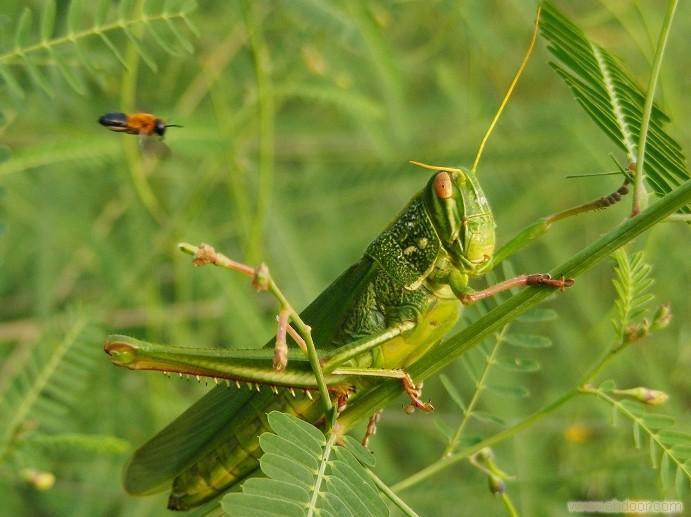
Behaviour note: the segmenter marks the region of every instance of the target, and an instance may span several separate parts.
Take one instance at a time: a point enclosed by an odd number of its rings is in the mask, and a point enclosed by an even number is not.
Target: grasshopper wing
[[[232,441],[232,437],[244,427],[250,418],[264,417],[264,411],[271,404],[272,396],[268,389],[260,393],[230,389],[218,385],[136,451],[125,469],[124,486],[129,493],[143,495],[149,494],[165,489],[167,482],[192,466],[201,458],[225,442]],[[353,303],[367,286],[376,266],[371,259],[365,257],[342,274],[313,301],[301,314],[304,321],[311,326],[314,340],[321,350],[333,348],[332,342]],[[273,347],[273,339],[264,346]]]

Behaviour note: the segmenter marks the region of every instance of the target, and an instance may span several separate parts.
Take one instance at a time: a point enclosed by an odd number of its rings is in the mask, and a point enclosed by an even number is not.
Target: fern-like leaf
[[[152,3],[136,4],[130,1],[119,2],[116,16],[111,15],[111,0],[100,1],[90,25],[85,28],[79,28],[82,10],[82,1],[73,0],[67,11],[66,31],[60,35],[55,34],[56,5],[54,0],[44,2],[40,18],[37,37],[32,38],[33,15],[31,9],[26,6],[17,22],[13,49],[0,53],[0,75],[8,90],[16,98],[22,98],[24,94],[17,70],[23,69],[34,84],[50,96],[55,96],[54,86],[45,71],[55,67],[68,85],[79,94],[84,94],[86,89],[67,50],[73,50],[87,71],[95,73],[96,69],[88,58],[82,47],[83,41],[96,36],[123,67],[128,68],[122,53],[109,36],[112,32],[123,31],[134,49],[138,52],[144,62],[153,70],[157,69],[155,61],[145,49],[147,45],[137,34],[150,34],[163,50],[173,55],[179,55],[178,46],[191,53],[194,48],[178,27],[180,20],[194,33],[198,33],[189,19],[189,15],[196,7],[195,2],[165,2],[162,7]],[[168,35],[176,39],[176,46],[167,42]],[[147,27],[147,31],[139,31],[143,27]]]
[[[64,429],[64,416],[68,409],[74,405],[76,399],[82,392],[94,363],[99,357],[98,350],[92,346],[95,332],[87,326],[86,318],[77,316],[60,342],[51,347],[49,343],[40,341],[44,346],[36,346],[24,353],[20,350],[16,359],[8,362],[1,372],[5,378],[0,390],[0,421],[4,422],[0,439],[0,456],[9,449],[28,427],[36,428],[41,431],[60,429]]]
[[[641,433],[647,435],[649,442],[650,457],[652,467],[658,469],[661,483],[665,487],[671,484],[672,471],[674,478],[674,486],[678,496],[682,498],[691,485],[691,434],[685,433],[671,429],[675,424],[675,419],[667,415],[649,412],[643,404],[628,399],[622,400],[615,399],[601,386],[597,388],[583,388],[584,392],[596,396],[611,406],[616,413],[623,416],[631,421],[634,429],[634,445],[638,448],[641,443]]]
[[[542,34],[549,42],[548,49],[560,61],[549,63],[569,87],[577,100],[597,125],[625,152],[630,163],[635,163],[646,95],[613,56],[602,47],[591,42],[582,30],[570,21],[549,2],[545,2],[540,25]],[[663,127],[670,119],[659,107],[653,106],[645,154],[646,179],[654,191],[660,196],[666,195],[689,178],[685,158],[679,144],[664,131]],[[691,209],[687,206],[679,211],[691,214]]]
[[[264,515],[308,516],[325,514],[340,515],[388,515],[388,509],[364,466],[373,466],[373,456],[351,437],[345,437],[345,446],[336,446],[338,435],[333,433],[327,438],[319,429],[293,416],[274,411],[268,414],[268,420],[273,432],[260,435],[260,444],[264,453],[260,460],[261,470],[268,478],[253,478],[242,484],[242,493],[232,493],[225,496],[222,501],[223,510],[233,516],[255,516],[260,508]]]
[[[613,283],[618,297],[615,302],[616,316],[612,321],[620,343],[624,341],[627,330],[633,325],[637,324],[647,309],[654,296],[648,292],[654,282],[650,275],[652,267],[644,262],[644,255],[642,251],[629,255],[621,248],[612,255],[616,263]]]

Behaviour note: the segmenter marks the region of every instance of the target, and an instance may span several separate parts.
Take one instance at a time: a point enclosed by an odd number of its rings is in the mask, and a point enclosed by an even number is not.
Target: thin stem
[[[259,22],[260,16],[257,12],[257,2],[248,2],[245,7],[247,31],[254,60],[256,80],[259,132],[259,164],[258,187],[255,211],[248,238],[246,257],[250,262],[260,259],[262,252],[262,244],[268,209],[270,205],[273,180],[274,158],[274,123],[275,109],[273,85],[271,80],[270,59],[268,47],[263,37],[261,24]]]
[[[367,473],[377,486],[381,492],[385,494],[405,515],[412,517],[416,517],[419,515],[403,501],[393,490],[369,469],[366,469]]]
[[[502,493],[501,498],[507,512],[510,517],[518,517],[518,513],[510,497],[507,493]]]
[[[331,433],[326,443],[322,456],[318,473],[314,483],[314,487],[308,507],[307,517],[311,517],[314,515],[320,493],[320,488],[326,477],[326,467],[333,449],[338,438],[338,433]]]
[[[161,206],[148,181],[147,176],[153,162],[149,161],[146,168],[142,162],[136,139],[132,138],[122,139],[124,151],[130,174],[137,195],[146,209],[157,223],[161,224],[165,217]],[[136,89],[140,61],[138,49],[133,45],[132,41],[128,40],[125,57],[127,67],[122,74],[120,103],[123,111],[133,111],[135,103]],[[141,15],[143,11],[143,3],[139,2],[134,8]],[[134,27],[135,35],[139,36],[140,28]]]
[[[476,383],[476,388],[470,401],[467,406],[460,424],[454,435],[443,452],[442,457],[449,456],[456,447],[469,420],[485,386],[485,381],[489,371],[494,363],[494,359],[499,350],[505,334],[508,329],[509,325],[506,325],[497,336],[495,343],[490,354],[486,359],[485,366],[479,380]]]
[[[583,387],[592,381],[614,357],[627,347],[622,345],[611,349],[585,373],[577,384],[577,387],[568,391],[555,401],[539,410],[513,426],[482,441],[472,447],[438,461],[393,486],[392,489],[398,491],[403,490],[428,478],[448,467],[473,455],[477,451],[509,438],[556,410],[576,396],[584,392]]]
[[[645,102],[644,106],[639,139],[634,183],[633,190],[633,205],[631,214],[632,218],[640,213],[642,198],[645,194],[644,178],[645,178],[644,168],[645,152],[649,127],[656,87],[661,68],[667,42],[678,1],[676,0],[669,0],[662,29],[660,33],[654,59]]]
[[[573,389],[555,401],[539,410],[513,426],[506,429],[474,445],[448,457],[441,459],[391,487],[394,491],[399,492],[408,488],[465,459],[468,458],[482,449],[493,445],[509,438],[526,428],[531,426],[545,416],[551,413],[579,394],[578,389]]]

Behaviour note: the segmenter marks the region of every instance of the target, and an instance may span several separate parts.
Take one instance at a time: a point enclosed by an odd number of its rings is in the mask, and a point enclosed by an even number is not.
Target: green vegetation
[[[134,499],[122,490],[121,471],[130,453],[208,390],[203,384],[113,368],[102,350],[104,336],[115,331],[162,344],[259,348],[275,330],[273,299],[255,294],[244,277],[213,268],[196,270],[176,246],[179,241],[208,242],[227,255],[251,264],[264,261],[295,307],[303,307],[353,261],[429,177],[407,160],[468,167],[527,45],[536,5],[513,1],[331,2],[313,0],[214,2],[145,1],[8,2],[0,16],[0,421],[0,499],[7,515],[164,515],[166,494]],[[559,224],[486,280],[489,285],[516,273],[548,271],[577,277],[576,286],[527,311],[547,296],[526,290],[468,308],[449,342],[415,366],[437,411],[405,415],[403,395],[389,405],[371,442],[378,485],[385,483],[420,515],[457,514],[460,500],[467,514],[566,514],[566,500],[689,499],[691,376],[688,225],[678,221],[656,225],[605,261],[609,253],[673,210],[660,205],[625,223],[632,206],[632,194],[606,211],[579,216]],[[520,83],[485,150],[477,171],[495,214],[500,245],[538,218],[617,190],[627,165],[644,162],[649,188],[682,209],[667,220],[688,218],[688,174],[683,156],[691,140],[686,40],[691,21],[647,0],[634,5],[604,0],[568,5],[566,13],[600,48],[568,47],[579,39],[554,12]],[[168,130],[165,140],[173,156],[159,162],[141,152],[138,137],[107,132],[95,120],[108,111],[148,111],[185,128]],[[343,415],[353,420],[397,394],[389,384]],[[594,60],[605,64],[611,89],[586,65]],[[565,176],[614,170],[616,175],[568,180]],[[643,100],[657,79],[655,105]],[[366,421],[352,435],[361,438]],[[642,151],[640,132],[649,135]]]

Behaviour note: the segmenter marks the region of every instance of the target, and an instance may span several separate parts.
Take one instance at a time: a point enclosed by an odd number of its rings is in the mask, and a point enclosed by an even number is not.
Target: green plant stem
[[[156,222],[161,224],[165,217],[159,202],[147,180],[147,173],[140,158],[136,138],[121,139],[131,178],[137,195],[141,202]],[[139,52],[129,39],[125,55],[126,68],[122,72],[121,93],[121,106],[124,111],[134,111],[139,65]],[[143,12],[143,2],[134,6],[140,16]]]
[[[157,15],[150,15],[144,14],[139,18],[128,20],[118,20],[111,23],[93,27],[77,32],[71,32],[63,36],[46,41],[42,41],[33,45],[22,48],[16,48],[10,51],[0,55],[0,63],[23,57],[27,54],[37,51],[44,50],[67,43],[73,43],[76,41],[90,36],[97,35],[119,29],[125,29],[134,25],[141,24],[147,24],[157,21],[166,21],[178,18],[185,18],[188,13],[184,11],[179,11],[175,13],[169,13],[165,12]]]
[[[472,446],[462,450],[457,453],[439,460],[409,477],[393,485],[391,489],[397,492],[404,490],[469,457],[486,447],[488,447],[505,440],[511,437],[521,431],[531,426],[545,416],[551,413],[579,394],[578,389],[573,389],[563,395],[558,399],[542,408],[518,423]]]
[[[501,498],[508,515],[511,517],[518,517],[518,513],[510,497],[507,493],[501,494]]]
[[[454,435],[443,452],[442,457],[449,456],[456,447],[469,420],[484,388],[486,379],[489,371],[494,364],[494,359],[499,350],[505,334],[508,328],[507,324],[497,336],[495,343],[489,355],[486,359],[485,365],[479,380],[476,383],[476,388],[471,399],[466,408],[461,422]]]
[[[258,20],[262,18],[257,11],[257,2],[249,1],[245,6],[247,31],[254,60],[257,92],[259,132],[259,163],[258,186],[255,213],[252,222],[247,245],[246,260],[253,263],[262,257],[262,245],[268,210],[270,205],[273,182],[274,156],[274,124],[275,108],[273,87],[271,76],[269,51],[263,36],[261,25]]]
[[[649,82],[644,106],[637,153],[636,169],[633,187],[633,205],[631,214],[632,218],[640,213],[642,199],[645,194],[644,178],[645,178],[644,168],[645,152],[649,127],[655,92],[668,39],[678,0],[669,0],[665,17],[658,41]]]
[[[419,515],[401,499],[393,490],[369,469],[366,469],[367,473],[377,486],[381,492],[385,494],[404,514],[410,517],[416,517]]]

